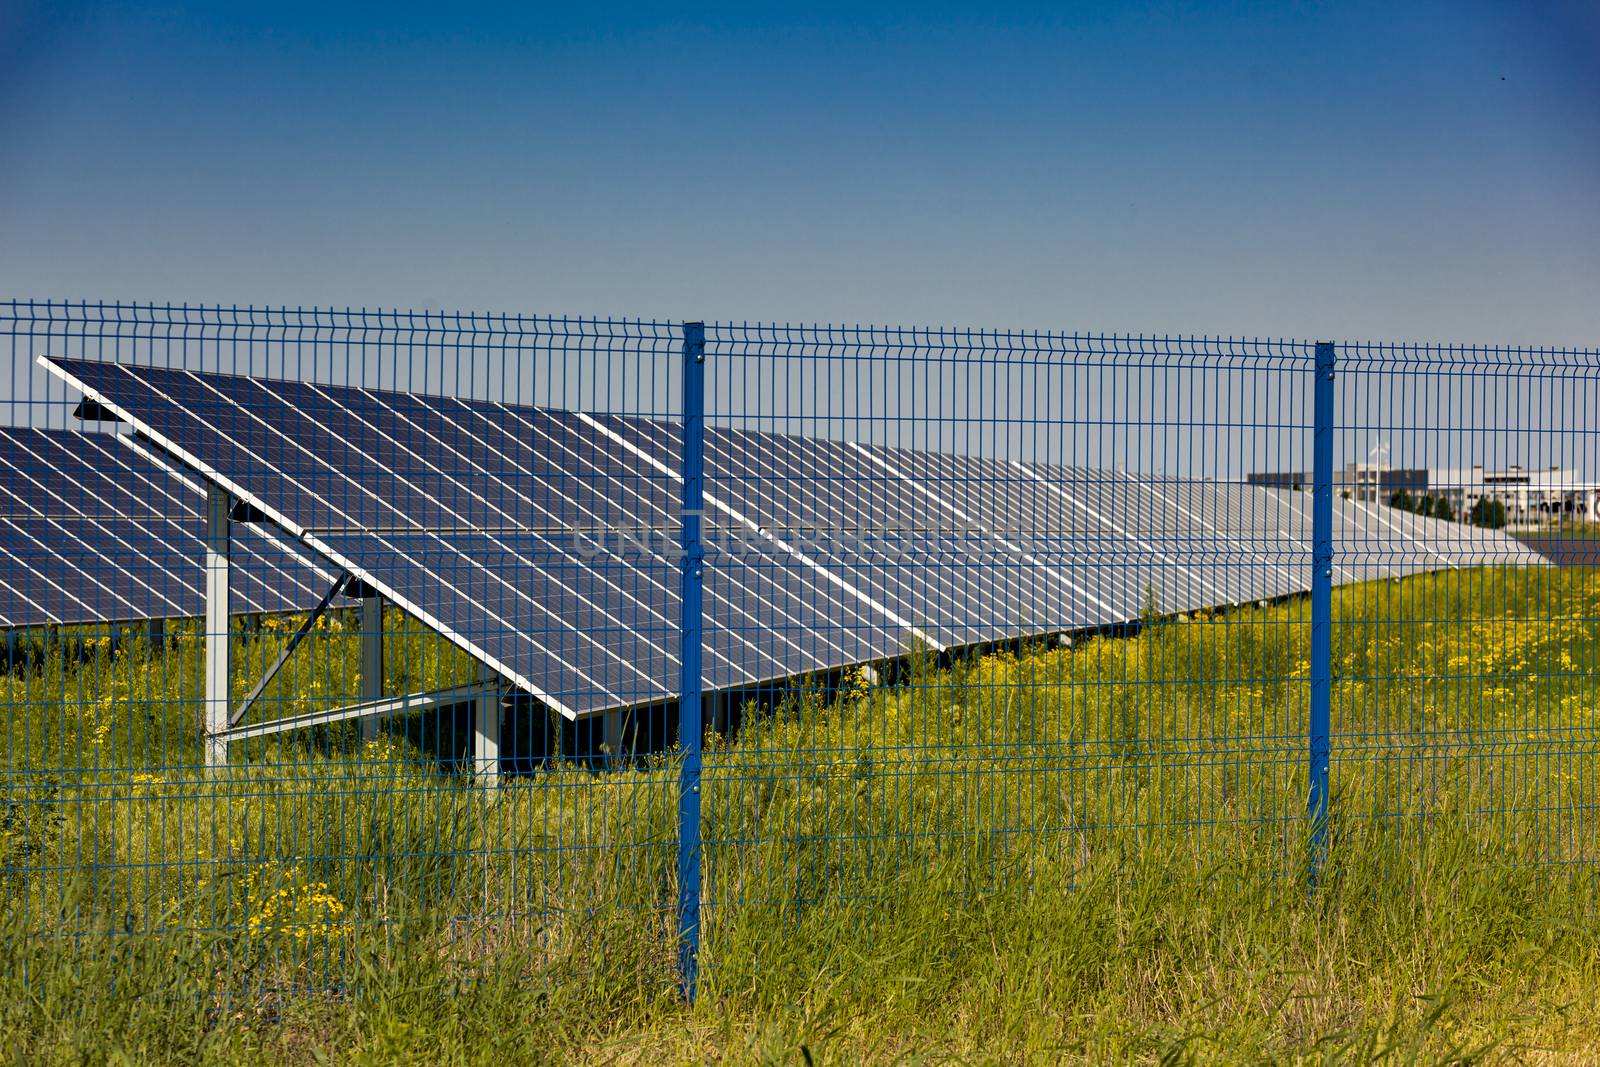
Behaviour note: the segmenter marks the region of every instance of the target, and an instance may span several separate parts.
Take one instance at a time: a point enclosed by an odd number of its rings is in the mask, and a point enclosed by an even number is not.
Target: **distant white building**
[[[1583,481],[1579,472],[1554,466],[1533,470],[1515,464],[1503,469],[1487,469],[1479,465],[1469,468],[1429,469],[1427,493],[1436,497],[1444,496],[1458,515],[1467,515],[1481,499],[1497,500],[1504,506],[1508,523],[1532,523],[1562,517],[1592,519],[1600,512],[1600,485]]]
[[[1484,467],[1408,469],[1377,462],[1348,463],[1333,476],[1333,489],[1346,498],[1368,503],[1389,503],[1402,493],[1414,501],[1424,496],[1446,499],[1455,518],[1465,520],[1481,499],[1497,500],[1505,507],[1507,523],[1530,524],[1564,518],[1600,519],[1600,483],[1586,482],[1577,471],[1556,467],[1529,469],[1515,464],[1503,469],[1488,469]],[[1253,473],[1245,478],[1248,484],[1298,490],[1312,487],[1310,471]]]

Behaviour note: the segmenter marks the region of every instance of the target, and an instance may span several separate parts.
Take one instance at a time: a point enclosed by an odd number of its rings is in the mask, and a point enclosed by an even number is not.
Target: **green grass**
[[[1540,526],[1516,531],[1514,535],[1520,538],[1553,538],[1600,539],[1600,523],[1579,519],[1563,518]]]
[[[1335,801],[1328,863],[1314,892],[1305,879],[1306,606],[1301,602],[1159,623],[1134,636],[1024,649],[940,667],[918,656],[904,685],[796,693],[706,755],[706,927],[701,1001],[685,1008],[672,993],[675,773],[670,759],[599,776],[571,766],[484,793],[393,735],[363,748],[350,729],[256,746],[217,781],[198,774],[197,673],[132,641],[75,662],[58,654],[10,681],[0,1052],[30,1062],[631,1062],[1090,1061],[1592,1060],[1600,1050],[1600,940],[1588,864],[1596,858],[1594,709],[1600,705],[1600,579],[1577,569],[1461,572],[1339,589],[1335,615]],[[282,699],[291,711],[354,690],[352,637],[333,631],[307,651]],[[446,683],[465,667],[448,653],[394,643],[389,667],[415,689]]]

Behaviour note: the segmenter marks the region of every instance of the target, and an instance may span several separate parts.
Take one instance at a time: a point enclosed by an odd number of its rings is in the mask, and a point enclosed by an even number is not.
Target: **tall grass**
[[[1335,798],[1328,866],[1313,893],[1304,878],[1307,620],[1303,603],[1150,621],[1137,635],[1028,646],[943,665],[918,655],[895,685],[869,686],[862,676],[746,712],[744,729],[706,753],[704,987],[695,1008],[679,1005],[672,986],[676,771],[669,755],[602,774],[567,765],[484,792],[394,734],[364,746],[352,735],[260,746],[218,780],[197,773],[192,679],[150,701],[125,699],[161,667],[136,644],[14,678],[4,850],[5,1030],[17,1050],[74,1061],[119,1052],[137,1060],[456,1060],[764,1058],[843,1062],[926,1053],[937,1059],[1289,1059],[1490,1057],[1600,1048],[1583,1002],[1600,992],[1600,945],[1591,900],[1600,581],[1583,572],[1479,570],[1346,587],[1335,604]]]

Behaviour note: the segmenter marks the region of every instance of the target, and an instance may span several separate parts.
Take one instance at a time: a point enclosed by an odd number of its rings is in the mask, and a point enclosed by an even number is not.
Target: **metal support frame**
[[[241,516],[228,492],[214,485],[208,487],[206,507],[205,724],[206,765],[213,769],[227,765],[229,742],[355,719],[359,720],[363,740],[375,739],[381,719],[469,701],[472,705],[472,765],[475,776],[485,785],[499,784],[502,695],[498,674],[486,664],[479,664],[476,683],[435,693],[383,698],[383,598],[374,588],[342,572],[318,604],[301,623],[280,654],[236,708],[230,707],[231,661],[230,618],[231,526],[234,521],[251,521],[255,516]],[[360,700],[354,705],[243,726],[238,725],[341,590],[362,599]],[[152,641],[165,631],[151,628]]]
[[[369,587],[365,591],[371,594],[362,599],[361,616],[360,663],[361,678],[359,696],[364,703],[382,700],[384,687],[383,666],[384,661],[383,640],[383,598]],[[374,740],[378,737],[379,719],[375,716],[360,719],[360,732],[363,743]]]
[[[1310,656],[1309,759],[1310,875],[1314,885],[1325,857],[1329,801],[1331,694],[1331,614],[1333,559],[1332,517],[1335,398],[1335,350],[1332,342],[1319,342],[1315,348],[1313,462],[1313,539]]]
[[[150,654],[153,658],[165,654],[167,642],[167,622],[165,618],[158,617],[149,620],[146,627],[146,635]]]
[[[683,373],[682,542],[679,716],[678,742],[682,756],[678,811],[678,964],[681,993],[687,1001],[693,1002],[697,988],[701,900],[701,831],[702,715],[703,681],[701,673],[702,633],[702,596],[704,551],[702,542],[705,332],[703,322],[684,323],[682,355]]]
[[[207,488],[205,545],[206,553],[205,669],[205,714],[204,727],[205,755],[207,768],[214,771],[226,765],[228,756],[228,740],[226,736],[230,723],[231,643],[230,635],[231,499],[226,491],[214,485]]]
[[[498,701],[500,691],[496,680],[487,691],[482,682],[432,692],[393,697],[326,710],[313,712],[234,727],[226,735],[227,740],[241,740],[352,720],[378,720],[397,715],[409,715],[451,705],[461,705],[487,695]]]
[[[300,644],[313,628],[316,622],[326,611],[330,602],[350,581],[349,574],[341,574],[315,607],[305,618],[289,639],[273,664],[266,670],[247,696],[232,712],[228,720],[228,727],[237,726]]]
[[[487,665],[480,664],[478,668],[479,690],[473,702],[473,773],[478,782],[487,787],[498,785],[500,757],[501,702],[497,676]]]
[[[619,710],[610,710],[603,715],[603,736],[606,752],[606,768],[611,769],[622,765],[623,743],[623,712]]]

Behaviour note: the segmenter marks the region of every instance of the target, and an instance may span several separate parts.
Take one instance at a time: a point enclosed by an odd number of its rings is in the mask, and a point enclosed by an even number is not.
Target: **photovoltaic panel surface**
[[[10,627],[57,623],[115,622],[200,616],[204,610],[204,485],[155,461],[122,436],[106,432],[0,427],[0,625]],[[238,612],[265,613],[301,610],[314,606],[335,575],[291,551],[267,531],[241,524],[234,546],[233,607]]]
[[[764,570],[792,571],[804,585],[827,593],[833,608],[817,622],[825,632],[857,636],[881,656],[904,651],[908,634],[938,648],[986,639],[984,572],[999,564],[982,538],[961,529],[897,479],[883,473],[847,443],[814,438],[715,428],[708,430],[705,452],[708,535],[720,559],[738,555]],[[619,436],[636,435],[657,464],[681,450],[680,429],[667,423],[614,419],[609,422]]]
[[[1077,570],[1072,565],[1092,557],[1107,561],[1113,548],[1107,531],[1084,522],[1079,514],[1068,516],[1064,504],[1015,467],[980,457],[862,445],[852,445],[882,471],[931,504],[941,518],[971,531],[981,544],[1007,561],[1003,594],[998,581],[992,593],[1005,614],[986,619],[986,625],[1031,632],[1066,629],[1135,617],[1139,609],[1138,593],[1127,569],[1107,566]]]
[[[55,360],[56,370],[184,463],[259,507],[307,546],[359,574],[503,675],[570,716],[670,699],[679,684],[677,514],[681,490],[681,427],[668,421],[88,361]],[[1277,597],[1310,588],[1310,510],[1308,494],[1094,469],[1022,463],[821,438],[712,427],[706,436],[705,684],[723,690],[900,654],[917,641],[940,648],[1132,621],[1152,597],[1162,613]],[[1532,562],[1537,558],[1502,536],[1341,500],[1335,510],[1335,539],[1345,559],[1384,562],[1377,568],[1339,564],[1338,580],[1350,581],[1479,562]]]
[[[675,472],[664,463],[650,463],[640,446],[586,416],[453,399],[94,363],[71,363],[69,374],[191,465],[255,504],[307,545],[368,578],[386,594],[521,686],[569,714],[665,699],[677,689],[677,563],[673,560]],[[718,621],[708,632],[707,683],[726,686],[867,659],[905,647],[885,626],[857,631],[824,623],[839,614],[823,577],[793,564],[783,547],[754,538],[754,549],[720,558],[708,575],[707,609]],[[643,543],[604,544],[620,532],[640,533]]]

